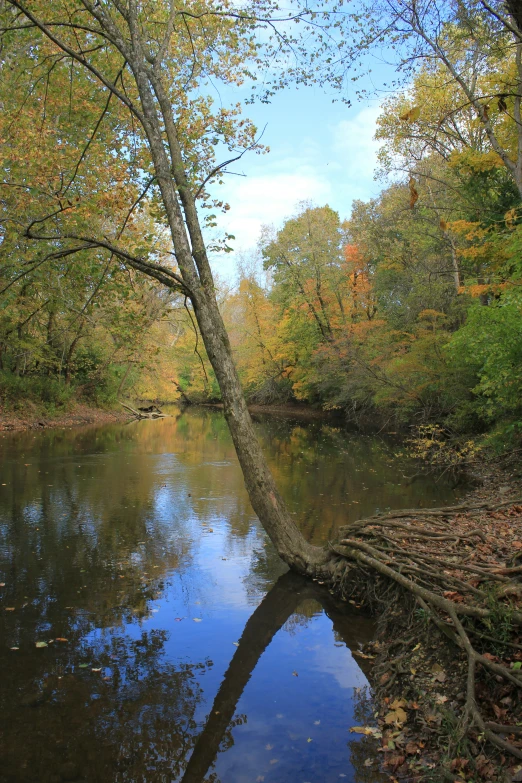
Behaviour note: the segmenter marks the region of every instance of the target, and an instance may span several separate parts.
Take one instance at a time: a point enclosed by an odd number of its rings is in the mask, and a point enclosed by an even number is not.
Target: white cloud
[[[310,115],[305,135],[299,137],[299,125],[287,118],[275,127],[278,132],[268,139],[272,150],[267,156],[246,158],[241,161],[246,177],[227,177],[219,192],[219,198],[228,202],[231,208],[227,215],[219,218],[219,230],[235,235],[234,250],[246,250],[256,247],[263,224],[274,224],[278,229],[294,212],[299,201],[309,200],[318,205],[328,204],[339,212],[342,219],[349,217],[353,199],[367,200],[378,193],[380,187],[373,180],[379,145],[374,139],[377,118],[381,110],[380,106],[361,108],[356,114],[354,110],[347,110],[346,117],[333,124],[326,113],[323,120],[316,114]],[[234,255],[217,257],[214,265],[225,277],[232,276],[235,264]]]
[[[335,125],[332,130],[333,140],[333,150],[339,163],[346,166],[346,172],[350,181],[367,184],[372,178],[377,162],[377,154],[380,144],[374,137],[376,129],[376,121],[381,111],[379,106],[364,108],[352,119],[343,120]]]
[[[326,202],[331,195],[331,187],[326,179],[312,171],[308,173],[275,173],[259,174],[240,180],[232,186],[228,185],[226,197],[232,207],[228,214],[226,227],[236,238],[233,246],[237,249],[249,248],[256,245],[263,224],[274,224],[279,227],[284,219],[292,215],[298,202],[309,199],[319,204]]]

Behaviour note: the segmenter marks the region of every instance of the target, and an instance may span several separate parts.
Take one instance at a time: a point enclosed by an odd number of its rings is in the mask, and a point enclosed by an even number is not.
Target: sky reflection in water
[[[190,410],[162,421],[2,436],[0,455],[0,600],[0,783],[80,781],[92,782],[275,783],[376,783],[382,779],[374,764],[367,767],[365,741],[348,733],[349,726],[366,721],[365,675],[351,652],[372,637],[372,622],[334,601],[327,591],[286,572],[252,513],[222,414]],[[339,524],[389,506],[436,505],[455,498],[448,486],[428,480],[404,486],[403,474],[415,470],[393,455],[394,445],[379,439],[348,435],[327,425],[265,418],[256,425],[284,496],[309,538],[319,545],[331,537]]]

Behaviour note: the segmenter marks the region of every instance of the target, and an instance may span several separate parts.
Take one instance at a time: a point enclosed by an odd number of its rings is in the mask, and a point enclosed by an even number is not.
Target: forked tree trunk
[[[83,2],[83,11],[91,16],[93,26],[101,29],[105,45],[109,43],[123,58],[132,73],[139,99],[136,103],[118,89],[112,75],[103,74],[89,62],[85,53],[74,50],[60,38],[55,26],[50,27],[34,13],[26,0],[10,0],[11,4],[68,56],[72,57],[93,74],[133,113],[135,119],[140,122],[147,138],[156,180],[159,186],[177,261],[183,283],[183,291],[191,300],[202,337],[222,394],[226,418],[243,473],[247,490],[254,510],[283,560],[300,572],[311,574],[330,558],[326,551],[308,544],[288,513],[271,474],[255,434],[234,363],[229,339],[216,301],[215,286],[199,221],[193,187],[189,182],[175,119],[177,107],[173,107],[168,83],[170,64],[163,62],[175,24],[177,9],[172,6],[165,40],[158,50],[155,43],[147,38],[147,23],[140,16],[143,12],[136,0],[131,0],[123,6],[116,2],[103,4]],[[160,279],[167,280],[171,271],[156,264],[156,269],[164,270]],[[151,274],[149,264],[149,275],[158,279],[158,273]],[[172,288],[181,288],[173,282]]]
[[[131,56],[129,61],[138,87],[144,119],[144,128],[147,134],[156,176],[160,186],[180,273],[189,293],[204,344],[222,394],[225,415],[242,471],[247,491],[254,510],[281,557],[289,566],[302,573],[311,575],[325,566],[331,556],[327,551],[308,544],[289,514],[281,497],[255,434],[232,354],[231,346],[217,302],[214,283],[192,190],[189,186],[171,105],[164,90],[160,75],[147,69],[138,56]],[[130,26],[135,53],[141,51],[141,40],[131,19]],[[162,127],[166,130],[169,156],[162,139]]]

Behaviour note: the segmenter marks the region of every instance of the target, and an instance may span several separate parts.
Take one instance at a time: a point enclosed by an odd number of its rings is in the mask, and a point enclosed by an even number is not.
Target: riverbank
[[[296,418],[306,420],[320,420],[337,419],[342,418],[342,414],[338,411],[331,411],[313,407],[303,403],[297,403],[290,402],[286,403],[262,405],[256,404],[248,404],[248,410],[253,415],[267,414],[272,416],[288,418]],[[191,407],[211,408],[217,410],[223,410],[223,403],[193,403]]]
[[[108,409],[102,409],[82,404],[77,404],[67,410],[53,411],[46,410],[27,402],[22,413],[15,413],[11,411],[0,410],[0,431],[18,431],[80,426],[88,424],[104,424],[116,422],[124,422],[131,418],[130,414],[124,411]],[[292,418],[306,420],[325,420],[337,418],[335,413],[314,408],[304,404],[286,403],[279,405],[248,405],[249,410],[253,416],[266,415],[285,418]],[[192,404],[190,407],[218,410],[223,410],[223,405],[219,403]],[[164,404],[172,405],[181,404],[173,402]],[[148,404],[145,400],[142,404]]]
[[[129,414],[118,410],[106,410],[79,404],[66,411],[52,412],[46,411],[42,413],[29,403],[22,414],[2,411],[0,409],[0,432],[49,429],[50,428],[65,428],[81,426],[91,424],[104,424],[120,422],[126,422],[129,418]]]
[[[461,649],[436,628],[427,612],[407,590],[394,588],[393,583],[368,568],[366,581],[359,582],[360,591],[345,597],[356,604],[366,603],[380,619],[381,632],[376,642],[362,652],[364,663],[373,662],[371,681],[376,695],[377,723],[355,727],[379,741],[380,753],[369,748],[366,757],[382,759],[392,779],[427,782],[450,780],[466,783],[505,783],[518,772],[512,756],[491,747],[478,727],[469,732],[463,731],[463,709],[466,705],[467,673],[466,658]],[[519,467],[503,471],[491,463],[482,466],[481,486],[465,497],[466,507],[443,512],[440,524],[463,541],[470,540],[463,553],[471,559],[465,565],[485,569],[497,565],[506,567],[522,547],[522,509],[515,502],[522,494]],[[518,711],[518,697],[495,678],[497,674],[481,670],[477,675],[477,694],[489,725],[500,725],[511,733],[503,735],[510,744],[517,743],[518,725],[522,718]],[[66,427],[126,420],[126,413],[78,408],[48,421],[27,418],[21,421],[22,428]],[[432,509],[424,507],[410,514],[413,530],[393,539],[393,527],[384,527],[383,534],[400,546],[407,547],[415,537],[414,532],[433,536]],[[491,663],[505,668],[508,672],[522,660],[515,657],[522,639],[513,632],[500,650],[489,644],[481,648],[481,654],[492,656]],[[496,621],[503,633],[510,612],[518,600],[516,592],[507,601],[491,592],[491,599],[497,605]],[[473,579],[459,591],[444,587],[440,594],[460,605],[467,588],[478,589],[485,586]],[[458,555],[448,541],[442,541],[440,531],[434,548],[436,557],[450,560]],[[340,498],[329,494],[328,506],[321,500],[320,517],[326,520],[330,505],[337,506]],[[455,573],[441,567],[438,573],[467,582],[470,573]],[[185,441],[193,449],[202,431],[196,429]],[[422,584],[430,569],[426,562],[415,584]],[[396,513],[395,523],[410,524],[404,512]],[[341,473],[352,474],[361,464],[347,465]],[[371,538],[354,533],[362,543],[373,545]],[[371,514],[378,503],[372,494],[372,504],[363,514]],[[229,487],[231,497],[238,497],[239,485]],[[304,493],[307,472],[303,472],[300,493]],[[417,558],[427,554],[426,549],[416,549]],[[410,506],[422,505],[418,494]],[[334,464],[328,463],[325,475],[330,475]],[[413,560],[402,569],[409,575],[408,567],[416,565]],[[388,555],[385,564],[393,564],[393,555]],[[472,537],[472,531],[479,529],[482,536]],[[368,463],[366,477],[375,471]],[[215,442],[213,438],[203,437],[204,443]],[[160,428],[143,428],[158,434]],[[213,452],[207,461],[211,464],[216,456]],[[454,502],[446,496],[439,503]],[[215,416],[203,416],[206,423]],[[381,508],[388,506],[393,503],[381,502]],[[401,493],[408,491],[403,481]],[[492,631],[482,628],[487,637]],[[139,427],[122,429],[140,431]],[[124,453],[118,444],[115,451]],[[333,541],[333,532],[326,538]],[[516,586],[512,579],[508,587]]]
[[[518,470],[512,471],[485,466],[482,471],[483,486],[468,495],[462,507],[436,517],[441,523],[437,533],[430,532],[430,524],[419,511],[414,522],[417,535],[426,536],[421,546],[425,575],[418,575],[419,551],[413,551],[402,571],[415,586],[433,588],[432,565],[437,559],[442,598],[451,605],[440,610],[372,571],[354,589],[350,601],[367,606],[380,617],[378,638],[364,649],[362,656],[373,664],[369,678],[373,689],[376,721],[373,725],[350,727],[353,732],[368,735],[370,756],[376,739],[383,766],[392,780],[410,783],[510,783],[522,780],[522,682],[517,674],[522,667],[522,633],[519,619],[522,606],[522,572],[519,556],[522,551],[522,484]],[[466,605],[480,605],[479,591],[486,593],[490,617],[481,621],[460,615],[458,610]],[[399,547],[404,552],[410,549],[416,536],[403,532]],[[464,558],[457,558],[457,545],[467,540]],[[397,567],[397,554],[389,555],[388,566]],[[386,551],[397,553],[396,540]],[[403,514],[398,525],[408,522]],[[442,538],[442,521],[447,534]]]

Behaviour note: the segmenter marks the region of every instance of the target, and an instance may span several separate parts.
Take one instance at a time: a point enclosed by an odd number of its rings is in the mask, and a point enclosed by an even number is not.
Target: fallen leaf
[[[405,760],[405,756],[401,755],[393,755],[385,762],[386,766],[392,769],[393,773],[403,764]]]
[[[58,637],[54,640],[56,641],[61,642],[68,642],[68,639],[63,637]]]
[[[398,725],[403,724],[407,719],[407,714],[400,706],[398,708],[389,712],[384,718],[385,723],[390,724],[394,723]]]
[[[194,623],[195,622],[199,622],[198,623],[202,621],[202,619],[200,618],[193,618]]]
[[[79,668],[86,668],[90,665],[87,663],[81,663],[80,665],[79,663]]]
[[[5,611],[15,611],[15,607],[5,607]]]
[[[293,671],[292,674],[293,676],[297,677],[299,676],[297,672],[295,671]]]
[[[312,742],[312,738],[308,737],[307,739],[307,743],[311,743]]]
[[[354,726],[349,729],[350,732],[353,733],[363,734],[369,736],[373,736],[378,739],[382,738],[382,733],[379,729],[375,727],[365,726]]]
[[[43,641],[40,641],[35,643],[36,648],[44,648],[48,647],[48,643]]]
[[[264,749],[269,751],[273,749],[273,745],[269,744],[268,744],[264,747],[266,748]]]
[[[92,668],[91,671],[94,672],[101,672],[102,670],[101,666],[100,668]]]

